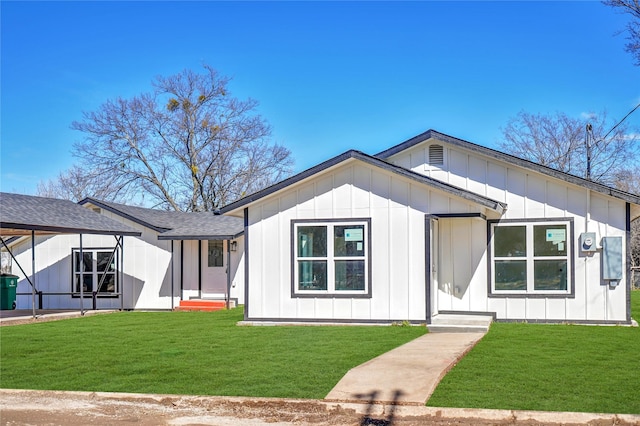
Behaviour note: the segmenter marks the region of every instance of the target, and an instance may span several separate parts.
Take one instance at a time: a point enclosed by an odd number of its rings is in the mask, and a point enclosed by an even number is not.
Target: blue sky
[[[640,102],[640,71],[624,48],[623,30],[627,17],[598,2],[132,2],[1,2],[1,102],[0,191],[35,194],[38,181],[51,179],[72,165],[71,146],[83,135],[70,129],[70,124],[109,99],[133,96],[151,90],[151,82],[156,75],[168,76],[206,63],[233,79],[229,88],[234,96],[259,100],[259,111],[273,127],[273,139],[292,150],[298,172],[352,148],[373,154],[430,129],[494,148],[508,119],[521,111],[543,114],[561,112],[573,116],[606,110],[611,119],[620,119]],[[640,127],[640,109],[626,120],[631,126]]]

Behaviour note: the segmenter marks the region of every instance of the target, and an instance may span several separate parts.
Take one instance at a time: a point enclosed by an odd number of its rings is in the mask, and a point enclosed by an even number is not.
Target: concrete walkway
[[[400,404],[411,404],[424,405],[448,370],[461,358],[484,336],[485,332],[457,332],[428,333],[350,370],[327,395],[325,400],[359,402],[382,402]]]

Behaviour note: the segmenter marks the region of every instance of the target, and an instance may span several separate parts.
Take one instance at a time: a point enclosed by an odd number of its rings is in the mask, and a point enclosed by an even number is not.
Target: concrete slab
[[[442,313],[432,317],[431,323],[426,326],[430,332],[487,332],[491,324],[494,320],[494,314],[488,314],[484,315],[476,314],[472,315],[458,314],[442,314]]]
[[[446,333],[429,333],[375,358],[350,370],[327,395],[325,400],[334,401],[350,401],[354,402],[408,404],[424,405],[445,373],[474,346],[485,334],[485,332],[462,332]]]
[[[0,326],[19,325],[40,322],[52,321],[101,314],[116,312],[116,310],[85,310],[83,314],[78,310],[44,310],[38,309],[36,312],[36,316],[34,319],[32,310],[8,310],[0,311]]]

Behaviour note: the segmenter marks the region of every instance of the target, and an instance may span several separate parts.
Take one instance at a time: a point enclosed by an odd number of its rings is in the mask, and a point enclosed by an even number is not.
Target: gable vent
[[[429,145],[429,165],[435,165],[442,166],[444,163],[444,150],[442,145]]]

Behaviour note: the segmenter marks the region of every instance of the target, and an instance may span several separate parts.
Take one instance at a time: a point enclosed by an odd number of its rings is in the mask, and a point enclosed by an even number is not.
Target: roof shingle
[[[130,227],[80,206],[73,201],[1,192],[0,197],[0,233],[4,236],[29,235],[32,230],[40,234],[45,233],[101,234],[108,235],[124,235],[141,236],[140,232]]]
[[[81,206],[89,203],[135,222],[158,232],[160,240],[182,240],[233,239],[242,234],[244,230],[243,220],[235,217],[217,215],[210,212],[189,212],[167,211],[127,205],[86,198],[80,202]]]

